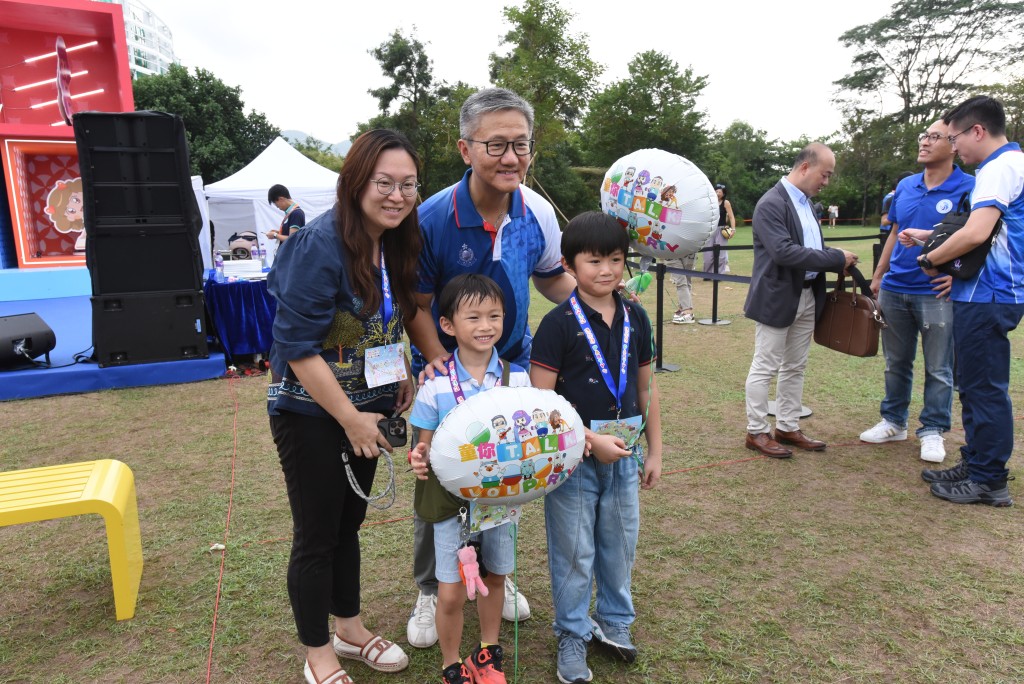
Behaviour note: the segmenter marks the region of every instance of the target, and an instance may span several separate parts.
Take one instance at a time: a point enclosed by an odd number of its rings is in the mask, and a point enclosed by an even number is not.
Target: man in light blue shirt
[[[858,261],[853,252],[824,246],[819,221],[809,200],[828,184],[835,167],[835,155],[822,143],[811,143],[798,154],[791,172],[760,198],[753,215],[754,259],[751,282],[745,305],[745,315],[756,322],[754,354],[746,382],[747,448],[774,458],[787,458],[793,453],[786,445],[808,450],[823,450],[827,444],[802,434],[799,421],[805,370],[815,322],[824,305],[826,285],[824,271],[841,272]],[[777,376],[775,437],[767,420],[769,390],[772,379]]]

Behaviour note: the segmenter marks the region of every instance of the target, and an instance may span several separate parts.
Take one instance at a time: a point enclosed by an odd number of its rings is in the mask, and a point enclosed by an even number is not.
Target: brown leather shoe
[[[788,432],[775,429],[775,438],[778,443],[791,445],[805,450],[814,451],[820,451],[825,449],[827,445],[822,441],[813,439],[805,435],[799,430]]]
[[[760,433],[755,435],[748,433],[746,437],[745,445],[747,449],[757,451],[766,456],[774,458],[789,458],[792,454],[791,450],[780,445],[779,443],[772,439],[769,433]]]

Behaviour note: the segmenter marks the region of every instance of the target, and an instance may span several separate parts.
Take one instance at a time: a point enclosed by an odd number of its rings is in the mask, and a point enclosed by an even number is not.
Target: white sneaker
[[[899,427],[884,419],[870,429],[865,431],[860,434],[860,440],[865,442],[874,443],[881,443],[897,441],[902,441],[907,439],[907,429]]]
[[[516,585],[508,575],[505,579],[505,586],[504,601],[502,611],[502,616],[505,621],[514,622],[517,620],[517,610],[518,612],[518,621],[522,621],[528,619],[531,614],[530,608],[526,597],[518,591]]]
[[[691,324],[696,322],[694,316],[692,312],[687,312],[685,313],[678,313],[673,315],[672,323],[676,324]]]
[[[435,615],[437,600],[437,596],[420,593],[407,625],[407,638],[410,645],[417,648],[429,648],[437,642],[438,636],[435,624]]]
[[[932,433],[924,435],[920,438],[920,457],[922,460],[934,463],[940,463],[945,459],[946,453],[944,447],[944,439],[940,434]]]

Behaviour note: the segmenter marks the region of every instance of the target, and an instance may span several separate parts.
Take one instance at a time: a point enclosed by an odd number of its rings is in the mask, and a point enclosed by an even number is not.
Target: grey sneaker
[[[1013,501],[1009,494],[1008,488],[1005,480],[982,485],[969,479],[956,482],[936,482],[931,485],[931,493],[936,497],[960,504],[975,503],[982,503],[997,507],[1005,507],[1012,506]]]
[[[592,671],[588,668],[586,659],[587,653],[587,644],[583,639],[574,635],[562,632],[558,634],[557,677],[562,684],[585,684],[592,681]]]
[[[627,626],[608,623],[596,618],[592,618],[593,636],[597,643],[609,649],[628,664],[636,661],[637,651],[631,640],[631,635]]]
[[[968,479],[968,466],[966,460],[962,460],[956,465],[947,469],[926,469],[922,470],[921,475],[923,480],[930,483],[937,483],[942,482],[946,483],[959,482]]]

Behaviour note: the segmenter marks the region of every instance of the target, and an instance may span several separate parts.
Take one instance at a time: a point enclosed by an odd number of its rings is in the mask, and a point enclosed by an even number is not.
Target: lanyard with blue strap
[[[619,369],[619,375],[617,384],[611,379],[611,372],[591,326],[574,292],[569,299],[570,306],[579,324],[590,347],[594,358],[601,372],[601,376],[616,402],[616,419],[621,413],[622,399],[625,394],[628,374],[628,355],[631,330],[630,321],[627,307],[623,301],[623,335]]]
[[[396,486],[393,463],[390,450],[381,447],[380,450],[385,459],[389,476],[389,483],[380,494],[372,496],[363,491],[356,479],[350,465],[350,455],[347,448],[342,448],[342,459],[348,480],[355,493],[369,505],[379,510],[387,509],[394,503],[396,496]],[[381,313],[383,321],[382,330],[386,332],[394,315],[394,310],[389,279],[386,268],[383,243],[380,249],[380,267],[382,283],[382,296]],[[376,503],[383,498],[387,500],[382,504]]]
[[[394,309],[392,300],[390,284],[385,261],[384,247],[381,243],[380,250],[380,267],[382,283],[382,298],[381,313],[383,321],[383,331],[387,331],[394,314]]]
[[[613,381],[610,369],[587,317],[574,291],[569,300],[570,306],[590,347],[593,357],[599,368],[606,386],[616,402],[616,419],[620,418],[622,406],[622,400],[625,394],[628,377],[628,364],[631,329],[629,313],[625,301],[622,301],[623,315],[623,334],[620,355],[619,374],[617,383]],[[632,450],[638,465],[642,469],[642,461],[631,443],[626,447]]]

